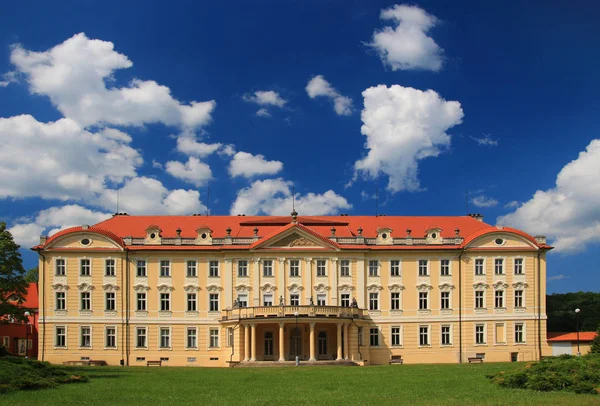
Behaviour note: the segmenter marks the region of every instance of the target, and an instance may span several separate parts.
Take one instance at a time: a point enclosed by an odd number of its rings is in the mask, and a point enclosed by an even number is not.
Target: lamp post
[[[29,322],[30,312],[26,311],[24,314],[27,319],[26,322],[26,334],[25,353],[25,358],[28,358],[28,340],[29,326]]]
[[[577,341],[577,356],[580,356],[580,349],[579,330],[579,320],[578,322],[580,310],[581,309],[577,308],[575,309],[576,319],[576,323]]]
[[[298,319],[299,313],[296,311],[294,314],[294,315],[296,319],[295,340],[295,354],[296,352],[295,360],[295,364],[298,368],[299,364],[299,360],[298,343],[299,339],[298,334],[299,336],[298,323]]]

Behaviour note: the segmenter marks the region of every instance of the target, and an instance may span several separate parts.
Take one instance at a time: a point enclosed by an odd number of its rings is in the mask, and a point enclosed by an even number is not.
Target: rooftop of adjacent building
[[[548,342],[563,342],[576,341],[578,340],[577,336],[577,332],[548,332],[547,334]],[[579,342],[585,342],[592,341],[596,337],[597,333],[595,332],[579,332]]]

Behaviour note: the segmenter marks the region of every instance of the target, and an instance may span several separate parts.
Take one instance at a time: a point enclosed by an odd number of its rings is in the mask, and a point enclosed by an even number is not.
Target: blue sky
[[[379,211],[388,215],[464,215],[468,191],[469,212],[482,212],[489,223],[515,226],[529,232],[546,234],[557,248],[548,258],[548,292],[599,290],[600,192],[599,58],[597,51],[599,5],[594,2],[530,2],[428,1],[406,4],[383,1],[339,1],[171,2],[65,2],[59,7],[41,2],[14,2],[5,5],[0,20],[0,185],[0,215],[23,246],[34,244],[38,235],[75,224],[94,223],[115,211],[118,190],[120,210],[135,214],[186,214],[205,211],[208,203],[212,214],[278,214],[291,212],[291,195],[294,190],[299,214],[375,214],[375,190],[379,190]],[[35,255],[23,249],[26,266],[35,265]]]

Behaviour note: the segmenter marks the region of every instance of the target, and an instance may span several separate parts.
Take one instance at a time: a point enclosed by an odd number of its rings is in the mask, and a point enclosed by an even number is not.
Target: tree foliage
[[[36,267],[31,269],[26,272],[25,277],[26,282],[31,283],[35,282],[39,282],[39,272],[38,267]]]
[[[600,325],[599,325],[597,330],[597,334],[595,338],[592,340],[591,344],[590,353],[595,354],[600,354]]]
[[[23,314],[26,309],[21,307],[26,293],[27,283],[24,277],[25,271],[22,264],[22,259],[19,250],[19,245],[15,243],[11,234],[6,228],[6,223],[0,221],[0,322],[5,322],[11,317],[18,319],[23,319]]]
[[[600,292],[578,292],[547,295],[548,332],[573,332],[577,330],[577,324],[576,320],[575,309],[579,308],[581,311],[579,314],[579,331],[595,331],[600,324]]]

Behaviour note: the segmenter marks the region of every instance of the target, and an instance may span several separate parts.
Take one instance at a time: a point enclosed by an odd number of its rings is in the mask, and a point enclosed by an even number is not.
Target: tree
[[[579,308],[581,311],[579,314],[579,331],[595,331],[600,322],[600,293],[590,292],[571,292],[569,293],[547,295],[547,300],[548,332],[574,332],[577,328],[577,323],[575,309]]]
[[[596,354],[600,354],[600,324],[599,324],[596,337],[592,340],[591,344],[590,353]]]
[[[27,271],[26,275],[25,273],[25,278],[26,282],[30,283],[39,281],[39,273],[38,266]]]
[[[21,307],[28,285],[24,277],[25,271],[22,264],[22,259],[19,250],[19,245],[15,243],[12,235],[6,228],[6,223],[0,221],[0,322],[7,322],[11,317],[20,320],[24,320],[24,313],[26,309]]]

